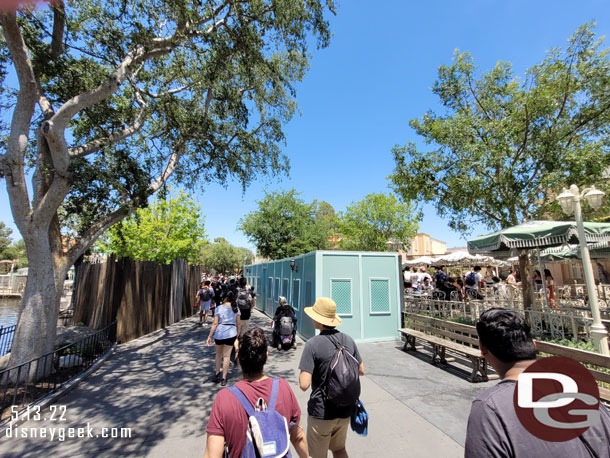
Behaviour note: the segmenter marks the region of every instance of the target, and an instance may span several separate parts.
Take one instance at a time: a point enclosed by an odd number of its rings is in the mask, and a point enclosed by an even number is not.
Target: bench
[[[469,356],[473,362],[473,373],[471,378],[473,382],[482,381],[483,374],[486,374],[486,363],[474,361],[470,355],[478,355],[478,359],[482,359],[478,350],[478,334],[474,326],[446,321],[436,318],[405,312],[405,321],[410,326],[399,330],[408,339],[403,349],[407,350],[418,349],[415,345],[415,338],[427,341],[433,345],[433,364],[451,362],[451,358],[444,358],[445,350],[438,347],[443,346],[455,351],[455,346],[463,342],[461,350],[470,352]],[[568,357],[588,366],[587,368],[598,382],[610,385],[610,373],[603,370],[610,370],[610,357],[596,353],[537,340],[534,341],[538,352],[538,358],[542,357],[541,352],[547,355]],[[599,391],[601,398],[606,401],[610,401],[610,389],[600,386]],[[488,375],[487,380],[497,379],[498,375]],[[451,340],[447,340],[439,336],[445,336]]]
[[[473,382],[484,382],[489,380],[498,379],[497,375],[489,375],[486,359],[480,354],[478,346],[478,337],[474,327],[458,323],[451,322],[436,318],[408,312],[404,312],[405,323],[406,327],[398,330],[405,338],[404,351],[415,351],[424,347],[416,347],[416,339],[425,341],[432,345],[432,364],[447,364],[456,360],[446,356],[446,350],[462,355],[471,360],[473,368],[470,379]]]
[[[588,370],[598,382],[602,382],[606,384],[610,384],[610,373],[598,369],[610,369],[610,357],[596,353],[537,340],[535,342],[536,348],[539,353],[544,353],[549,355],[569,357],[583,364],[589,364]],[[610,389],[599,386],[600,397],[606,401],[610,401]],[[596,368],[589,367],[594,365]]]

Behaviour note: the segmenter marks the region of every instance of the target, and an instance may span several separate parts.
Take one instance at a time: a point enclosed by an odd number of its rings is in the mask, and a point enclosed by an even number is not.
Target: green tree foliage
[[[6,226],[3,222],[0,222],[0,260],[19,260],[13,267],[14,271],[18,268],[27,267],[28,263],[27,255],[24,242],[22,239],[14,243],[11,238],[12,230]],[[9,266],[7,270],[11,270]]]
[[[338,235],[339,217],[332,206],[327,202],[314,200],[313,204],[315,218],[321,222],[326,227],[326,231],[329,235],[330,238],[334,239]]]
[[[284,141],[283,127],[296,110],[296,86],[308,69],[309,45],[328,46],[330,35],[327,12],[333,10],[333,0],[121,0],[55,0],[42,8],[23,7],[19,12],[0,14],[0,177],[4,177],[15,223],[24,239],[29,255],[37,261],[30,266],[30,278],[37,279],[25,287],[20,318],[11,355],[11,365],[19,364],[53,350],[59,300],[65,274],[105,230],[147,203],[149,197],[171,180],[188,187],[236,179],[244,188],[259,175],[287,172],[288,160],[280,151]],[[77,215],[75,237],[67,249],[62,242],[68,225],[63,215]],[[31,187],[25,182],[31,176]]]
[[[28,267],[28,261],[26,248],[23,239],[21,239],[16,242],[14,242],[0,254],[0,259],[9,260],[19,260],[14,266],[14,270],[21,268]]]
[[[250,250],[246,248],[242,247],[237,247],[238,255],[238,256],[240,260],[240,267],[251,264],[254,262],[255,257],[254,253]]]
[[[4,253],[7,248],[9,248],[12,243],[11,235],[13,231],[2,222],[0,222],[0,253]],[[0,255],[3,259],[5,258],[1,255]]]
[[[553,49],[542,62],[529,69],[523,81],[515,77],[510,63],[500,62],[490,71],[477,78],[477,69],[469,53],[456,53],[452,65],[440,67],[433,91],[439,98],[444,109],[441,113],[428,112],[422,118],[411,120],[410,125],[429,147],[421,148],[412,143],[393,149],[396,167],[391,179],[395,190],[407,201],[428,201],[433,203],[441,216],[448,218],[453,228],[465,232],[473,222],[481,223],[493,230],[517,224],[529,218],[540,219],[550,215],[559,216],[559,208],[553,197],[568,184],[608,186],[603,174],[610,164],[609,146],[610,110],[610,63],[607,49],[601,49],[602,39],[596,40],[590,24],[585,24],[570,38],[567,50]]]
[[[410,241],[418,230],[417,217],[411,204],[399,202],[394,194],[368,194],[363,200],[351,203],[341,215],[338,229],[341,237],[339,244],[339,249],[359,251],[388,251],[388,242],[408,247]]]
[[[258,210],[251,212],[241,219],[238,227],[250,240],[256,247],[258,255],[272,259],[279,259],[303,254],[313,250],[326,249],[328,245],[329,232],[328,227],[323,219],[316,219],[315,214],[316,209],[314,204],[309,204],[300,199],[295,189],[289,191],[268,193],[258,204]]]
[[[52,8],[24,9],[16,17],[3,16],[3,38],[0,43],[0,75],[4,108],[19,106],[17,98],[29,94],[32,112],[23,113],[29,121],[20,132],[3,129],[9,135],[8,154],[2,158],[4,176],[12,175],[19,186],[22,177],[13,171],[16,163],[35,165],[35,203],[40,202],[55,182],[52,215],[62,204],[61,216],[77,215],[76,228],[83,241],[74,245],[69,257],[73,262],[102,231],[137,207],[145,205],[149,195],[159,189],[170,177],[190,187],[235,178],[245,187],[260,174],[288,171],[288,161],[279,150],[284,138],[281,126],[291,118],[296,107],[294,83],[302,79],[308,67],[307,54],[310,33],[317,35],[319,47],[328,45],[330,34],[324,9],[334,10],[332,1],[237,1],[129,0],[121,2],[84,0],[77,2],[54,1]],[[36,84],[30,87],[4,88],[8,65],[16,67],[20,83],[29,77]],[[18,135],[29,132],[36,140],[29,145],[17,145]],[[53,218],[54,238],[64,226],[61,218]]]
[[[230,273],[235,272],[242,268],[244,265],[252,263],[254,257],[251,251],[245,248],[236,247],[227,242],[224,238],[216,238],[213,243],[204,248],[202,255],[202,261],[204,268],[208,271],[213,270],[219,273]]]
[[[191,264],[198,263],[201,251],[206,244],[206,239],[203,221],[200,211],[200,207],[193,202],[187,194],[181,192],[175,197],[155,200],[148,208],[139,209],[130,217],[111,227],[107,234],[106,241],[102,248],[104,252],[115,254],[119,257],[127,257],[138,260],[154,261],[158,263],[167,264],[178,258],[185,259]]]

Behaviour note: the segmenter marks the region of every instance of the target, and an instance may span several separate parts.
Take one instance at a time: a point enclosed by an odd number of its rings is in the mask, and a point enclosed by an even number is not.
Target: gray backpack
[[[279,331],[280,335],[287,335],[292,334],[293,330],[293,319],[290,317],[285,316],[280,318],[279,323]]]

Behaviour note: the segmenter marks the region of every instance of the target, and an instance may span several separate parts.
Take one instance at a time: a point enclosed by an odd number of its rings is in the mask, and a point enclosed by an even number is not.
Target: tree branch
[[[483,112],[487,118],[489,120],[493,120],[492,119],[488,112],[483,106],[476,94],[472,86],[472,83],[469,77],[468,79],[468,85],[469,89],[477,104]]]
[[[153,40],[157,45],[149,51],[145,51],[145,47],[140,47],[128,54],[111,75],[108,79],[94,89],[78,95],[65,102],[50,122],[58,132],[63,132],[72,118],[81,111],[105,99],[116,92],[132,71],[141,63],[152,58],[161,56],[170,52],[177,46],[173,37],[165,39],[159,39]]]
[[[179,145],[176,149],[171,155],[164,171],[157,179],[152,182],[148,188],[149,192],[154,193],[164,185],[175,170],[178,164],[180,158],[184,152],[184,145]]]
[[[125,139],[139,131],[144,124],[146,107],[142,107],[135,120],[130,126],[118,131],[112,133],[105,137],[96,139],[89,142],[84,145],[70,149],[69,152],[71,158],[78,158],[86,156],[104,147]]]
[[[54,17],[52,40],[51,44],[49,46],[49,51],[52,58],[57,58],[63,53],[63,40],[66,18],[64,0],[56,0],[51,3],[51,7],[53,11]]]
[[[183,91],[191,88],[195,85],[190,84],[192,85],[185,85],[178,88],[168,90],[163,92],[157,93],[152,93],[148,91],[144,92],[152,98],[159,98],[168,95],[172,95]]]
[[[113,225],[117,223],[130,214],[135,210],[135,206],[126,204],[100,220],[91,226],[87,232],[80,237],[77,241],[68,251],[65,260],[67,266],[73,265],[80,256],[91,247],[103,232]]]
[[[515,162],[519,159],[521,154],[524,150],[528,140],[529,132],[529,113],[527,107],[527,99],[524,106],[525,114],[525,128],[524,139],[522,143],[518,149],[517,149],[515,157]]]
[[[28,143],[30,127],[35,108],[35,104],[38,96],[38,90],[32,64],[28,54],[27,48],[20,31],[15,13],[0,15],[3,32],[19,82],[20,89],[11,122],[11,128],[6,147],[6,151],[1,157],[2,174],[7,178],[7,187],[10,197],[11,209],[19,227],[23,223],[31,211],[27,187],[24,172],[24,158]]]

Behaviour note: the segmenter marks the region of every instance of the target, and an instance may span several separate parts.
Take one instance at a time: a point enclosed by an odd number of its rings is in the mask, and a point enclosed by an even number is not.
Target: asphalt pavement
[[[140,338],[118,346],[116,352],[97,371],[40,415],[40,419],[27,421],[12,430],[5,430],[0,437],[0,457],[139,457],[179,458],[202,457],[205,448],[207,419],[216,393],[221,387],[210,381],[214,371],[214,348],[204,345],[210,326],[198,327],[198,318],[192,317]],[[495,382],[474,385],[468,381],[468,368],[454,365],[444,368],[431,365],[426,350],[417,354],[403,352],[401,341],[359,344],[359,349],[365,364],[366,374],[362,379],[362,400],[369,414],[369,435],[361,437],[350,431],[347,442],[349,457],[462,457],[466,423],[471,403],[478,393]],[[304,344],[299,338],[297,350],[281,351],[270,349],[265,375],[283,377],[291,384],[303,412],[302,423],[306,423],[306,408],[309,392],[303,393],[298,386],[298,363]],[[270,332],[270,318],[255,310],[251,325],[257,325]],[[232,366],[229,385],[240,377],[238,368]],[[71,427],[75,437],[68,437]]]

